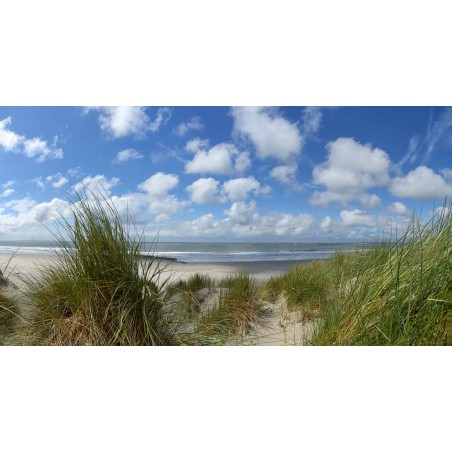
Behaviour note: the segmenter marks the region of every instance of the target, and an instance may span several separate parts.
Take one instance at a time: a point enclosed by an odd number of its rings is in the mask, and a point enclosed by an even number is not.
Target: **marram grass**
[[[443,345],[447,343],[446,319],[452,291],[451,287],[451,208],[443,208],[427,224],[414,216],[405,235],[395,243],[383,242],[369,249],[349,254],[338,252],[328,261],[311,263],[293,268],[279,277],[270,278],[262,288],[263,296],[270,300],[281,294],[285,295],[289,308],[300,310],[304,319],[314,321],[314,332],[308,343],[312,345]]]
[[[235,275],[224,279],[218,283],[222,289],[220,296],[218,308],[210,311],[200,318],[195,331],[195,336],[201,337],[205,336],[216,337],[219,341],[223,339],[227,340],[234,336],[243,336],[251,330],[253,324],[257,319],[261,309],[261,305],[258,288],[256,281],[249,273],[244,272],[240,272]]]
[[[380,244],[368,252],[361,252],[351,258],[356,260],[355,276],[339,288],[336,299],[325,305],[321,318],[310,342],[314,345],[445,345],[447,341],[446,325],[447,311],[447,301],[451,291],[451,209],[444,209],[440,216],[434,216],[430,222],[424,223],[414,217],[405,235],[394,244]]]
[[[3,344],[8,338],[16,329],[18,325],[20,319],[20,315],[19,308],[17,301],[4,291],[0,288],[0,344]]]
[[[165,298],[163,294],[166,281],[163,277],[163,269],[152,259],[144,263],[140,255],[141,239],[135,239],[132,234],[130,221],[124,222],[115,207],[106,199],[91,195],[84,199],[78,196],[73,205],[71,219],[62,221],[58,239],[62,250],[56,254],[55,264],[42,268],[36,277],[27,280],[26,296],[30,299],[32,308],[27,322],[16,339],[17,343],[47,345],[169,345],[175,341],[171,321],[164,314]]]
[[[178,281],[168,285],[166,291],[166,296],[174,301],[174,297],[177,301],[173,304],[175,313],[181,320],[191,320],[195,318],[199,315],[201,308],[201,303],[204,301],[205,295],[200,293],[203,289],[207,289],[207,293],[211,293],[214,286],[214,281],[207,275],[200,273],[196,273],[185,279],[181,279]]]

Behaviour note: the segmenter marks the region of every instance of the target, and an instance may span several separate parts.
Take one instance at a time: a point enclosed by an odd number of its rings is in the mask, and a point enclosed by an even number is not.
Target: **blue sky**
[[[43,225],[50,227],[60,213],[66,214],[69,205],[67,195],[84,187],[97,191],[102,185],[122,214],[129,208],[150,239],[159,232],[160,240],[315,241],[358,240],[379,236],[397,225],[398,232],[406,228],[412,209],[428,213],[452,193],[452,108],[444,107],[87,107],[0,107],[0,240],[40,239],[49,236]]]

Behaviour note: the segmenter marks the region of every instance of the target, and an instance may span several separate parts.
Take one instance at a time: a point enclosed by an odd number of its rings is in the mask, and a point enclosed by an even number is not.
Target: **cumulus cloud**
[[[223,193],[232,201],[243,201],[247,199],[250,192],[254,192],[255,196],[261,193],[270,193],[271,188],[267,186],[262,188],[261,185],[253,176],[250,176],[246,178],[238,178],[229,180],[224,183],[222,189]]]
[[[392,194],[401,198],[441,200],[452,195],[452,185],[445,180],[441,175],[436,173],[431,169],[425,166],[419,166],[414,170],[409,172],[406,176],[400,177],[395,177],[390,184],[389,189]]]
[[[169,219],[171,215],[177,212],[183,204],[183,203],[178,200],[175,195],[168,193],[179,185],[179,178],[177,175],[158,172],[139,185],[138,188],[146,194],[141,197],[141,201],[146,205],[149,212],[154,215],[157,221],[165,221]]]
[[[143,158],[143,154],[142,154],[134,149],[130,148],[118,152],[112,163],[117,164],[124,163],[130,160],[138,160]]]
[[[185,173],[197,174],[196,173],[202,174],[206,173],[230,176],[238,173],[242,173],[248,169],[251,164],[248,153],[239,151],[234,145],[227,143],[220,143],[207,151],[203,150],[196,151],[193,159],[185,164]]]
[[[376,218],[372,215],[364,211],[357,209],[351,210],[342,210],[340,213],[340,217],[344,226],[349,227],[354,227],[359,226],[369,228],[375,227],[377,223]]]
[[[370,195],[365,191],[371,188],[386,185],[389,181],[389,170],[391,162],[387,153],[380,149],[358,143],[352,138],[340,138],[327,144],[328,156],[327,160],[313,169],[313,184],[324,186],[326,190],[322,192],[316,191],[310,200],[312,204],[326,206],[332,202],[339,202],[343,205],[352,200],[358,200],[367,207],[376,207],[381,203],[377,195]]]
[[[407,207],[402,203],[397,201],[397,202],[392,203],[388,208],[389,212],[390,212],[398,216],[404,217],[405,216],[410,216],[411,214]]]
[[[205,127],[204,126],[201,121],[201,118],[197,116],[193,116],[188,122],[183,122],[178,125],[174,130],[175,135],[184,136],[191,130],[201,130]]]
[[[219,182],[212,178],[200,178],[194,182],[190,185],[186,187],[186,191],[191,195],[191,202],[198,204],[215,203],[224,201],[223,199],[218,197]]]
[[[89,107],[85,108],[85,113],[92,111],[96,111],[100,113],[98,118],[100,127],[106,134],[112,138],[122,138],[131,135],[137,138],[144,138],[147,132],[157,132],[161,126],[167,123],[171,116],[172,109],[166,107],[162,107],[158,109],[154,120],[152,122],[146,111],[146,107],[139,107],[121,106],[119,107]]]
[[[194,153],[199,152],[197,151],[207,150],[209,146],[209,140],[207,139],[202,139],[198,137],[187,142],[185,148],[188,151]]]
[[[21,213],[25,212],[29,210],[35,205],[37,204],[36,201],[28,197],[27,197],[20,199],[12,200],[4,204],[5,207],[14,211]]]
[[[250,220],[254,214],[257,210],[255,201],[248,203],[241,201],[237,202],[234,202],[229,209],[224,211],[225,214],[228,215],[229,219],[234,223],[242,225],[246,225],[250,224]]]
[[[293,190],[298,191],[302,191],[302,186],[298,183],[297,178],[297,173],[298,167],[296,163],[290,163],[292,164],[281,165],[274,167],[270,172],[270,177],[278,181],[282,185],[289,187]]]
[[[27,197],[22,199],[14,200],[5,203],[3,208],[0,208],[0,234],[9,235],[17,234],[20,238],[27,237],[27,234],[39,234],[40,237],[47,234],[46,230],[42,228],[42,224],[48,224],[63,216],[69,215],[69,204],[65,201],[58,198],[55,198],[48,202],[38,203],[32,199]],[[10,213],[5,213],[5,209],[9,209]]]
[[[237,135],[246,137],[251,141],[255,148],[257,157],[261,159],[272,158],[284,162],[295,159],[300,154],[303,144],[303,138],[296,124],[291,122],[286,119],[274,108],[257,107],[232,107],[231,114],[234,120],[234,130]]]
[[[95,176],[88,176],[83,179],[72,187],[72,191],[75,193],[80,193],[85,192],[88,196],[93,195],[102,195],[106,194],[110,195],[113,187],[117,186],[120,181],[119,178],[114,177],[110,179],[106,178],[105,175],[97,175]]]
[[[332,224],[332,220],[330,216],[327,216],[323,218],[319,225],[322,230],[328,230]]]
[[[11,130],[9,128],[12,123],[11,117],[8,117],[0,122],[0,145],[4,150],[6,152],[10,152],[22,154],[41,163],[49,159],[59,159],[63,158],[63,153],[62,149],[49,145],[46,141],[36,137],[29,139],[22,135],[18,134]]]
[[[231,208],[224,212],[228,217],[221,219],[216,218],[211,212],[193,220],[188,221],[184,221],[175,225],[174,229],[168,231],[168,235],[179,237],[232,237],[245,238],[268,237],[290,237],[292,238],[304,236],[308,237],[312,235],[313,218],[308,214],[293,215],[293,214],[277,212],[266,215],[260,215],[257,211],[257,207],[255,203],[236,202],[232,204]]]

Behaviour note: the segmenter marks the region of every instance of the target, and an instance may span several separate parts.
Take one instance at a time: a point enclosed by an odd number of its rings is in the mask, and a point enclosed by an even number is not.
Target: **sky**
[[[413,210],[427,216],[452,195],[452,107],[0,107],[0,240],[38,240],[50,238],[56,219],[68,214],[73,194],[104,191],[123,216],[130,211],[147,238],[172,241],[276,241],[309,242],[367,240],[405,231]]]

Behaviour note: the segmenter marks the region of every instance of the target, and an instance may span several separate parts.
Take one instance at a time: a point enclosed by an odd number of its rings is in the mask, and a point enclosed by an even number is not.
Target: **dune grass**
[[[26,296],[30,299],[32,308],[28,321],[17,338],[18,343],[46,345],[168,345],[173,343],[174,334],[171,323],[163,312],[166,300],[164,294],[166,281],[163,270],[154,259],[143,261],[140,254],[142,241],[133,234],[133,225],[129,216],[125,222],[112,203],[103,198],[90,194],[87,198],[77,197],[73,203],[71,220],[62,219],[56,237],[62,250],[56,254],[56,264],[42,268],[37,276],[25,281],[27,287]]]
[[[20,316],[19,307],[16,300],[10,296],[6,294],[4,290],[0,289],[0,345],[4,343],[9,335],[15,332],[19,322]]]
[[[447,310],[447,302],[451,292],[451,211],[445,208],[442,213],[426,224],[414,216],[405,235],[394,244],[383,243],[366,252],[358,253],[350,258],[355,260],[355,276],[339,288],[336,301],[324,305],[321,319],[310,342],[314,345],[445,345],[447,340],[446,326]]]
[[[248,272],[240,272],[235,275],[227,278],[219,282],[219,285],[222,289],[219,300],[218,308],[210,311],[200,318],[195,331],[194,337],[211,336],[221,339],[229,339],[234,336],[242,336],[249,332],[253,323],[257,318],[261,309],[258,286],[254,278]]]
[[[405,235],[395,243],[382,242],[371,248],[353,253],[336,252],[329,261],[317,261],[291,269],[281,276],[270,278],[262,287],[263,296],[268,300],[275,300],[280,294],[284,295],[289,309],[301,311],[303,320],[313,320],[315,324],[314,333],[308,342],[312,345],[441,345],[447,343],[446,322],[448,301],[451,293],[451,209],[446,208],[426,223],[414,216]]]
[[[169,285],[166,290],[166,296],[169,298],[177,298],[175,305],[175,311],[180,318],[190,320],[196,317],[200,313],[201,305],[206,294],[202,294],[199,292],[206,288],[208,293],[211,293],[214,286],[214,281],[207,275],[196,273],[186,279],[182,279]]]

